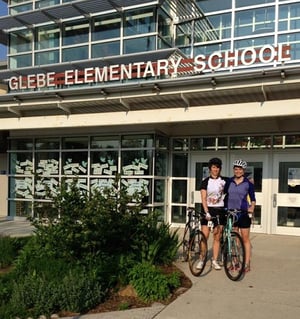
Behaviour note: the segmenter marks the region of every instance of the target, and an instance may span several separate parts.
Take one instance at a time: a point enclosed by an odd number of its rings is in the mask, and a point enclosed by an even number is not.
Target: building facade
[[[242,158],[248,162],[247,174],[254,178],[257,202],[253,231],[262,233],[300,235],[300,49],[300,1],[288,0],[152,0],[84,0],[8,0],[8,15],[0,18],[1,41],[8,44],[8,68],[0,71],[1,86],[8,90],[0,95],[0,160],[2,185],[7,185],[1,192],[1,215],[10,218],[22,217],[34,214],[34,203],[47,201],[46,187],[55,193],[63,177],[70,183],[76,178],[79,187],[86,191],[111,185],[116,173],[121,174],[121,181],[130,192],[145,190],[148,209],[158,208],[163,212],[165,220],[175,226],[182,226],[186,219],[186,209],[190,206],[200,207],[200,183],[207,173],[207,162],[212,157],[218,156],[224,161],[223,174],[228,176],[232,174],[233,159]]]

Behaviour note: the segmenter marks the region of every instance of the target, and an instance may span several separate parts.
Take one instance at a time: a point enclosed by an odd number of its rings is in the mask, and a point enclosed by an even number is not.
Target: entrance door
[[[284,153],[286,154],[275,154],[274,157],[273,178],[272,211],[272,228],[273,232],[279,234],[300,235],[300,161],[299,156]]]
[[[256,201],[255,218],[253,224],[253,230],[256,232],[268,232],[268,223],[270,223],[269,213],[271,208],[270,198],[271,194],[268,195],[270,179],[268,177],[269,171],[267,170],[268,164],[267,166],[268,155],[243,153],[236,154],[232,153],[227,161],[227,154],[206,154],[202,155],[192,155],[190,177],[191,175],[190,184],[190,205],[195,206],[196,209],[200,209],[201,205],[200,187],[202,179],[208,176],[208,163],[209,159],[217,156],[223,161],[222,176],[232,176],[233,172],[232,164],[235,159],[242,158],[248,162],[248,167],[246,172],[248,177],[254,181],[256,197]]]

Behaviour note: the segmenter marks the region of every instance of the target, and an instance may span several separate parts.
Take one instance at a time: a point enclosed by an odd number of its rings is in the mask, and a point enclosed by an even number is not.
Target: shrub
[[[130,282],[137,292],[138,296],[143,300],[148,302],[153,301],[163,300],[167,298],[170,294],[173,289],[179,287],[180,283],[180,278],[178,273],[176,272],[170,275],[163,274],[161,270],[154,265],[147,262],[142,262],[133,267],[130,272]]]

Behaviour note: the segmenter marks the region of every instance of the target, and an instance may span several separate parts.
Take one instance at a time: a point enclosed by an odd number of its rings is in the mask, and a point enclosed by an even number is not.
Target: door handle
[[[273,194],[273,208],[276,208],[277,206],[277,194]]]
[[[194,204],[194,191],[192,191],[191,194],[191,204]]]

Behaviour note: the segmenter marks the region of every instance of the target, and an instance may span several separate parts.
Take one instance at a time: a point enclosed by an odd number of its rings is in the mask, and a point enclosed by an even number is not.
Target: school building
[[[130,192],[145,190],[148,209],[158,208],[163,212],[165,220],[175,226],[184,226],[187,206],[200,206],[200,182],[207,174],[207,162],[212,157],[220,157],[223,161],[223,175],[232,176],[232,162],[239,157],[248,162],[248,174],[254,179],[257,201],[253,231],[270,234],[300,235],[300,0],[129,0],[0,0],[8,5],[8,15],[0,18],[0,41],[8,47],[7,68],[0,68],[0,217],[14,219],[34,215],[34,203],[47,201],[46,187],[55,192],[62,178],[66,177],[69,184],[75,177],[81,190],[88,190],[110,186],[116,173],[121,174],[121,181]]]

